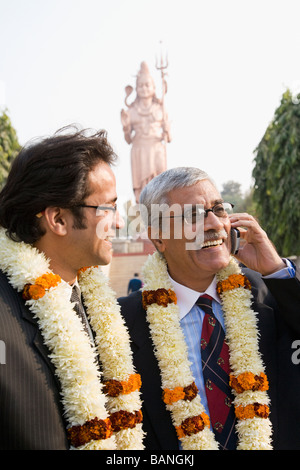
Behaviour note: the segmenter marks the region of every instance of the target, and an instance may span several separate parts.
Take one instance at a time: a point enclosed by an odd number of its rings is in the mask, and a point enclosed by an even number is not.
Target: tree
[[[241,188],[241,184],[232,180],[223,183],[223,188],[221,192],[221,195],[224,201],[234,204],[234,212],[246,212],[251,214],[255,216],[256,215],[255,210],[255,205],[253,201],[253,188],[251,188],[243,195]]]
[[[224,200],[224,201],[232,203],[235,207],[234,210],[239,212],[239,207],[242,203],[243,197],[241,189],[241,184],[232,180],[229,181],[224,183],[223,184],[223,188],[221,192],[221,195]]]
[[[16,132],[11,123],[11,121],[6,111],[4,111],[0,118],[0,188],[3,187],[7,178],[12,162],[20,150],[20,146],[18,140]]]
[[[268,127],[261,141],[255,151],[255,164],[253,175],[255,181],[254,188],[254,199],[256,203],[257,214],[260,222],[282,256],[300,255],[300,239],[299,235],[300,219],[300,100],[300,94],[295,99],[288,89],[282,96],[280,105],[276,110],[273,120]]]

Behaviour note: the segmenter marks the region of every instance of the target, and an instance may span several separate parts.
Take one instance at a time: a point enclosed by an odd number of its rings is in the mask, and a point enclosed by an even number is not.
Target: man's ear
[[[165,244],[163,239],[162,238],[161,230],[155,229],[152,227],[148,227],[148,237],[151,241],[157,250],[158,251],[162,253],[164,253],[165,249]]]
[[[65,236],[67,233],[67,222],[68,220],[66,216],[66,210],[61,208],[55,207],[49,207],[45,209],[44,215],[44,219],[45,223],[49,230],[50,230],[55,234],[59,236]]]

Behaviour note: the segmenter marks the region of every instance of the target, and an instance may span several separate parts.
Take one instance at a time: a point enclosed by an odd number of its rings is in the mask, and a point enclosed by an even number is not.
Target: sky
[[[117,178],[117,189],[121,206],[128,200],[134,201],[131,181],[130,146],[125,142],[120,117],[121,109],[125,107],[125,86],[135,86],[135,79],[142,61],[146,61],[156,84],[157,94],[161,98],[161,76],[155,65],[163,47],[163,58],[168,57],[167,79],[168,87],[165,103],[171,124],[172,142],[167,145],[168,168],[180,166],[196,166],[208,172],[221,190],[224,183],[230,180],[240,182],[243,193],[251,187],[255,150],[273,117],[285,90],[289,87],[294,94],[300,91],[300,0],[24,0],[0,0],[0,106],[7,109],[21,146],[35,137],[49,136],[62,127],[73,124],[86,128],[107,130],[108,138],[119,158],[114,170]]]

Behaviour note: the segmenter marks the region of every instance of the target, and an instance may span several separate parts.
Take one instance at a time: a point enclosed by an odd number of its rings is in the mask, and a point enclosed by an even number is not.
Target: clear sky
[[[154,68],[161,40],[168,53],[168,92],[166,98],[166,106],[171,123],[172,141],[167,147],[168,167],[183,166],[198,166],[212,175],[221,190],[223,183],[229,180],[241,182],[243,191],[251,187],[254,152],[274,114],[284,91],[288,87],[294,92],[300,90],[300,0],[43,0],[0,0],[0,103],[3,99],[5,85],[5,103],[21,144],[35,137],[49,135],[65,125],[76,123],[84,127],[107,130],[109,139],[120,159],[115,170],[120,203],[133,199],[130,168],[130,147],[124,140],[120,117],[124,102],[126,85],[135,86],[135,77],[142,61],[146,61],[157,85],[157,93],[160,98],[160,73]]]

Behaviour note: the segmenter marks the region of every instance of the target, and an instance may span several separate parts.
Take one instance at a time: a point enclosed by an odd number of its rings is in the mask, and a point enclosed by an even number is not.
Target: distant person
[[[128,288],[128,292],[126,293],[130,294],[131,292],[138,291],[142,286],[142,281],[138,278],[139,274],[137,273],[135,273],[133,278],[129,281]]]

